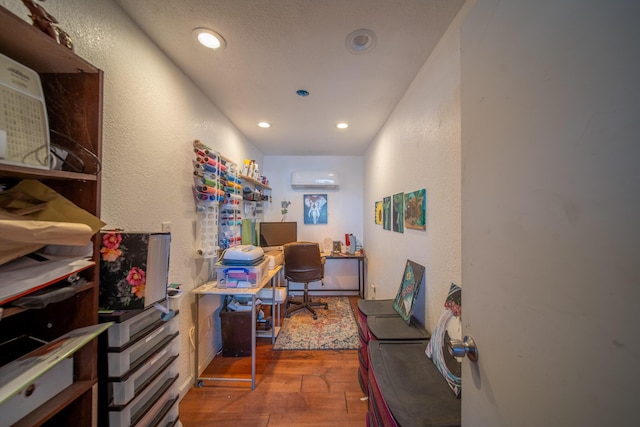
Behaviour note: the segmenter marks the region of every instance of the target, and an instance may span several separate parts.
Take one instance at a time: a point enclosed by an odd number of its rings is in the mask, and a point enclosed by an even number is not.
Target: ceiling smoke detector
[[[346,41],[346,47],[349,52],[356,54],[360,54],[365,53],[371,50],[375,47],[377,39],[375,34],[373,31],[365,29],[360,29],[354,31],[347,36]]]

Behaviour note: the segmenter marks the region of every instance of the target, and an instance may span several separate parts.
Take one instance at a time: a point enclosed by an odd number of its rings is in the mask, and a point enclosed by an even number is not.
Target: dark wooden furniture
[[[368,347],[369,359],[369,410],[367,416],[367,426],[372,427],[420,426],[425,427],[452,427],[461,425],[461,401],[455,397],[444,378],[432,362],[425,354],[427,340],[399,341],[385,341],[371,340]]]
[[[90,167],[82,173],[57,170],[44,170],[4,164],[0,164],[0,182],[11,184],[23,179],[37,179],[88,212],[99,217],[100,213],[100,172],[96,160],[101,158],[103,72],[26,22],[0,6],[0,53],[34,70],[40,75],[44,91],[50,128],[65,134],[91,152],[95,157],[79,151],[79,155]],[[28,310],[6,306],[0,324],[0,342],[25,333],[49,341],[77,328],[96,324],[98,320],[98,269],[96,265],[80,273],[87,281],[72,297],[39,310]],[[18,425],[36,426],[41,425],[91,425],[94,409],[94,397],[97,381],[97,341],[93,340],[74,355],[74,380],[72,385],[19,421]],[[94,249],[94,257],[97,263],[98,251]]]
[[[356,315],[360,345],[359,357],[360,365],[358,376],[359,382],[363,392],[368,393],[368,376],[369,363],[368,346],[370,340],[422,340],[427,339],[431,336],[426,330],[413,324],[407,324],[400,316],[393,306],[394,300],[369,300],[359,299],[357,305],[358,309]]]

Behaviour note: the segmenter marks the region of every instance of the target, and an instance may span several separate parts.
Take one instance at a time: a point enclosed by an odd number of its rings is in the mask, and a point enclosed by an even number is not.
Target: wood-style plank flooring
[[[220,382],[206,381],[204,387],[191,389],[180,403],[179,412],[183,426],[281,427],[285,426],[310,427],[339,426],[344,427],[366,426],[365,417],[368,403],[358,383],[358,350],[307,350],[303,351],[273,350],[270,338],[258,338],[256,348],[256,389],[252,391],[250,382]],[[202,377],[251,376],[251,357],[230,358],[218,355],[204,371]],[[355,309],[357,297],[349,297]]]

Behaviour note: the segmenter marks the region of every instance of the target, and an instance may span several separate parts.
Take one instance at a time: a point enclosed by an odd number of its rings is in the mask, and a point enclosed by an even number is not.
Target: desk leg
[[[364,298],[365,282],[364,258],[358,258],[358,276],[359,294],[360,298]]]
[[[198,362],[199,364],[199,305],[200,295],[196,293],[195,298],[195,335],[194,339],[195,343],[194,368],[194,381],[195,387],[201,387],[202,383],[198,376],[200,376]]]
[[[276,326],[275,321],[275,312],[276,300],[275,283],[274,278],[275,280],[275,275],[271,278],[272,296],[271,316],[272,326],[271,324],[272,334],[272,346],[274,346],[275,342],[275,330]]]
[[[256,368],[256,307],[256,296],[254,293],[252,296],[252,333],[251,337],[252,359],[252,374],[251,378],[252,390],[256,389],[255,388]]]

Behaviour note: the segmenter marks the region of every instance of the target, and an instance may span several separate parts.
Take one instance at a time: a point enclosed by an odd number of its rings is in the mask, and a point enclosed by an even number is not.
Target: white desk
[[[280,265],[273,269],[268,271],[268,273],[257,286],[249,288],[219,288],[216,281],[208,282],[192,291],[195,296],[195,308],[196,312],[195,333],[195,375],[194,375],[196,387],[202,387],[205,381],[239,381],[243,382],[250,381],[252,385],[252,389],[255,389],[256,365],[256,294],[270,282],[273,289],[272,308],[272,318],[276,302],[275,287],[273,280],[283,266]],[[217,295],[224,296],[228,295],[243,296],[251,296],[252,299],[251,320],[252,327],[251,336],[252,371],[251,378],[232,378],[224,377],[220,378],[212,377],[200,377],[198,362],[199,354],[199,301],[201,297],[207,295]],[[275,340],[275,324],[272,320],[272,345]]]

